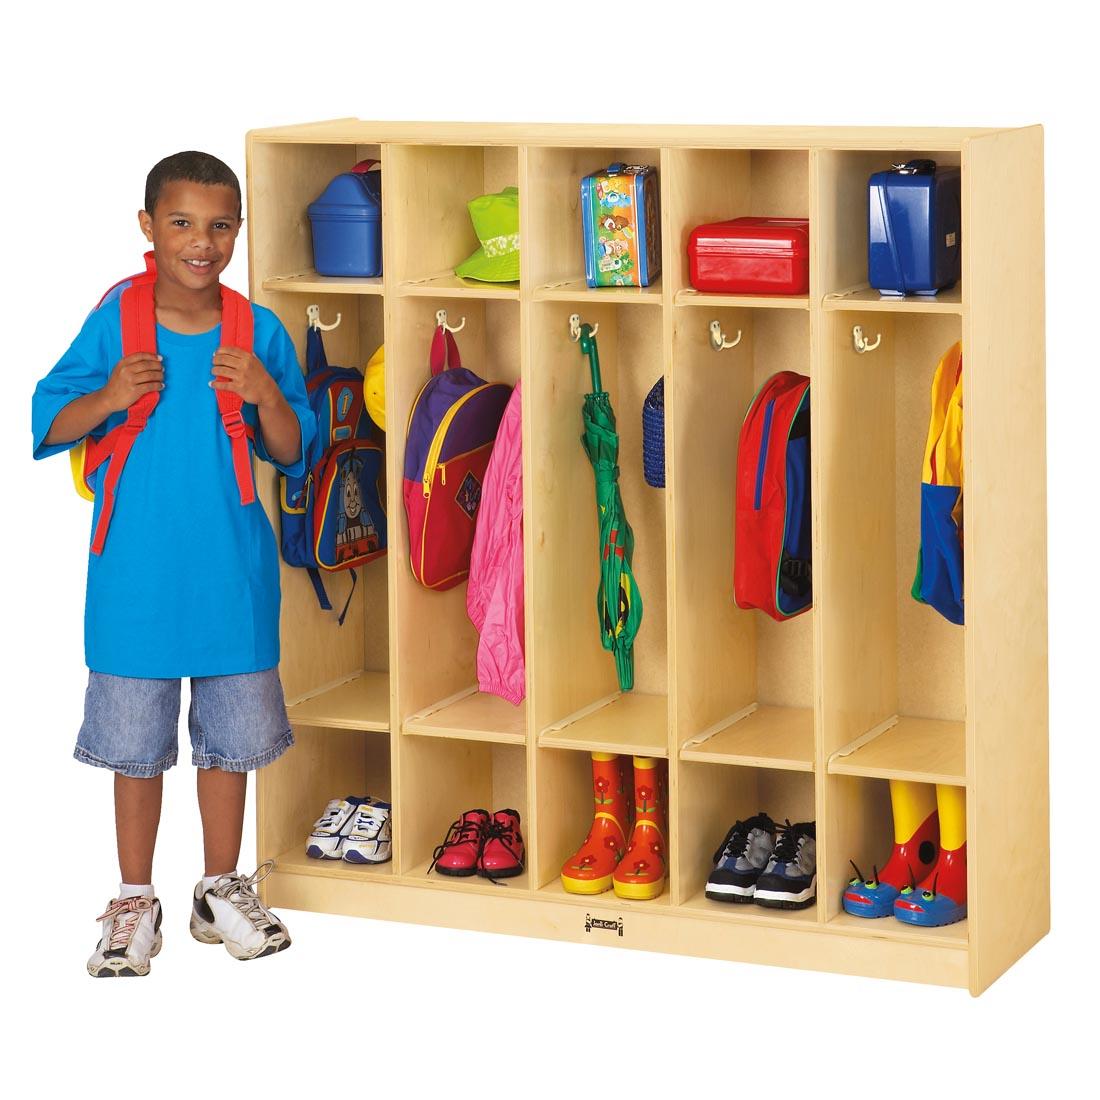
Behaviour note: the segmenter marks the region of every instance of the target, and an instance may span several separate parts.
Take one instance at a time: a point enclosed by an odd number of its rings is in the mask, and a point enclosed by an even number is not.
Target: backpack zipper
[[[424,498],[429,498],[435,473],[447,431],[458,412],[469,399],[488,388],[496,383],[483,383],[465,394],[449,408],[434,435],[427,457],[422,481]]]
[[[753,510],[758,511],[761,507],[763,484],[768,450],[769,435],[775,400],[773,396],[768,402],[765,408],[764,421],[756,477]]]

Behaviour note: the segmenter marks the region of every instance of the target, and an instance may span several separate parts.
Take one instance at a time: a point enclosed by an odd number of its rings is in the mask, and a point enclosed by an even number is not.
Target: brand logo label
[[[624,923],[622,917],[612,920],[593,917],[590,913],[585,915],[585,931],[590,934],[592,930],[615,932],[621,938],[624,934]]]

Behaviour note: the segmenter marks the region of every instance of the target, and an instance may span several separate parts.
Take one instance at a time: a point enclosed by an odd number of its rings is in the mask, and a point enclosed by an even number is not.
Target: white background
[[[254,1085],[276,1097],[356,1093],[466,1096],[591,1095],[628,1088],[640,1095],[791,1095],[814,1089],[851,1097],[928,1089],[939,1095],[1017,1095],[1067,1082],[1094,1062],[1097,892],[1097,515],[1096,195],[1095,39],[1065,4],[703,4],[538,5],[282,3],[160,6],[147,1],[79,6],[29,5],[4,28],[3,304],[7,312],[2,439],[5,462],[0,609],[4,887],[2,958],[4,1074],[20,1081],[16,1095],[68,1085],[78,1097],[118,1092],[235,1094]],[[293,950],[244,968],[186,934],[189,892],[202,867],[191,767],[169,772],[155,878],[165,909],[165,947],[147,981],[95,982],[83,970],[98,933],[94,918],[116,887],[110,776],[71,761],[85,685],[81,628],[89,511],[72,493],[66,459],[30,462],[30,391],[64,350],[103,287],[139,265],[144,243],[135,223],[149,166],[174,150],[200,147],[225,158],[244,179],[244,133],[254,127],[345,116],[377,119],[685,123],[1046,125],[1047,171],[1052,864],[1054,931],[979,1000],[938,988],[289,912]],[[246,288],[244,235],[226,282]],[[241,863],[251,868],[251,813]]]

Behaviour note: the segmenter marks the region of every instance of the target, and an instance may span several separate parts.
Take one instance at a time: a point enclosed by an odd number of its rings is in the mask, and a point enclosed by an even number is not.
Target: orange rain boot
[[[587,895],[603,893],[612,887],[612,875],[626,849],[631,822],[631,796],[632,782],[630,759],[626,756],[597,752],[592,752],[593,789],[595,803],[593,821],[586,839],[577,852],[565,861],[561,871],[561,880],[565,892]]]
[[[635,823],[627,851],[614,873],[613,880],[616,896],[636,900],[652,900],[663,892],[666,874],[665,852],[666,848],[667,792],[666,778],[662,762],[656,759],[634,756]]]

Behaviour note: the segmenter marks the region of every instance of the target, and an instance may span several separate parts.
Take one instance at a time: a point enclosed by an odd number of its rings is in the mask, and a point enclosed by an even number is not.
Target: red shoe
[[[444,841],[435,851],[428,872],[435,868],[441,875],[456,876],[471,876],[477,872],[484,841],[484,835],[489,826],[490,816],[485,809],[473,809],[463,813],[459,819],[452,823]]]
[[[520,829],[520,814],[512,808],[496,811],[485,827],[483,848],[477,863],[477,874],[492,880],[518,876],[524,871],[525,853],[524,844]]]

